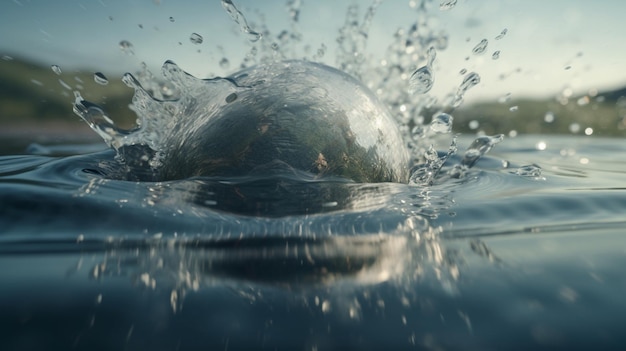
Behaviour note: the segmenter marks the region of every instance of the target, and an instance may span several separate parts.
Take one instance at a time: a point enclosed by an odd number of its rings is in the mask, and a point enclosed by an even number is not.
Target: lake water
[[[320,195],[313,190],[295,202],[279,204],[292,212],[278,215],[269,203],[277,199],[262,192],[290,184],[290,180],[194,179],[165,182],[140,182],[107,179],[102,175],[114,162],[114,153],[102,145],[30,146],[31,154],[0,157],[0,267],[1,350],[73,349],[139,349],[164,350],[211,349],[443,349],[447,350],[558,349],[619,349],[626,340],[623,334],[626,280],[622,268],[626,262],[624,163],[626,145],[619,139],[543,135],[508,137],[458,179],[445,176],[461,160],[457,155],[449,158],[433,185],[334,183],[347,196],[320,205],[311,200]],[[227,203],[232,191],[248,198],[244,202]],[[475,137],[462,136],[457,143],[462,150]]]
[[[410,1],[402,6],[380,1],[341,8],[333,1],[301,11],[301,0],[280,5],[287,21],[281,24],[275,4],[257,12],[242,6],[260,22],[249,22],[231,0],[217,2],[181,7],[155,1],[142,7],[100,2],[97,12],[84,3],[77,6],[11,3],[11,31],[32,33],[17,41],[61,62],[40,61],[46,68],[5,69],[7,76],[23,74],[6,89],[21,92],[19,105],[10,93],[0,140],[0,350],[528,350],[623,349],[626,318],[626,240],[625,145],[623,138],[604,138],[597,128],[624,127],[624,97],[602,96],[595,81],[622,83],[599,75],[617,62],[595,56],[618,57],[617,43],[606,44],[614,50],[596,49],[606,33],[570,38],[569,27],[596,29],[579,20],[604,16],[578,16],[557,3],[543,8],[529,2],[519,8],[552,30],[556,16],[566,32],[533,30],[508,4],[497,7],[453,1]],[[454,135],[453,120],[467,96],[481,93],[508,109],[507,115],[496,114],[508,135],[483,136],[490,122],[479,118],[467,124],[477,134]],[[135,90],[131,106],[139,122],[132,130],[121,129],[108,114],[122,99],[112,74],[121,66],[135,72],[123,74],[122,82]],[[114,66],[86,74],[73,66],[70,57],[84,64],[89,53]],[[524,129],[526,121],[540,127],[565,126],[569,135],[534,135]],[[67,118],[73,101],[74,112],[95,131],[78,130]],[[19,22],[30,23],[31,12],[47,20],[20,31]],[[143,62],[165,55],[161,76],[151,73],[155,62]],[[2,54],[3,65],[12,65],[22,58]],[[18,113],[38,126],[18,123],[11,113]],[[537,102],[522,100],[527,93],[544,94]],[[211,79],[200,80],[182,70],[192,69]],[[50,11],[67,14],[56,23]],[[336,27],[325,22],[346,17]],[[62,122],[43,122],[48,114]],[[169,59],[187,61],[179,67]]]

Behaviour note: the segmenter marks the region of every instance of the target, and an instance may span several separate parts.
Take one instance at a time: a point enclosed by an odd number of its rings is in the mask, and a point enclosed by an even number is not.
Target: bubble
[[[231,0],[222,0],[221,2],[223,7],[227,12],[230,16],[233,21],[240,26],[240,30],[248,36],[248,40],[252,42],[258,41],[262,36],[250,28],[242,12],[238,10]]]
[[[52,65],[51,68],[54,73],[58,75],[61,75],[62,73],[61,68],[57,65]]]
[[[500,40],[507,34],[508,30],[509,29],[504,28],[499,35],[495,37],[495,40]]]
[[[102,85],[106,85],[110,82],[108,80],[104,74],[100,72],[96,72],[95,74],[94,72],[94,81],[99,84]]]
[[[134,55],[134,49],[133,44],[126,40],[123,40],[119,42],[119,46],[122,51],[123,52],[128,55]]]
[[[502,53],[498,50],[499,51],[495,51],[492,55],[492,59],[495,60],[499,59],[500,57],[500,53]]]
[[[479,55],[484,53],[488,45],[488,41],[487,39],[483,39],[472,49],[472,53],[475,55]]]
[[[440,4],[440,10],[445,11],[450,10],[456,6],[457,2],[457,0],[442,0]]]
[[[198,45],[203,43],[203,38],[200,34],[193,32],[195,33],[192,33],[189,39],[190,39],[191,43]]]

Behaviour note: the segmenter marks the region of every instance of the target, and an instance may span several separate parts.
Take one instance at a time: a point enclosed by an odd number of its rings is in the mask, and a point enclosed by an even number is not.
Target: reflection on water
[[[153,350],[242,349],[522,349],[620,348],[623,341],[625,240],[622,234],[626,204],[623,182],[626,167],[613,161],[626,153],[619,140],[544,137],[452,136],[454,116],[468,92],[481,82],[481,75],[464,69],[459,86],[439,102],[427,94],[434,85],[436,59],[448,46],[448,35],[429,20],[428,1],[410,3],[418,18],[412,27],[396,31],[384,63],[372,63],[363,55],[377,0],[360,17],[357,6],[350,7],[338,39],[338,66],[365,83],[322,65],[284,59],[303,40],[296,28],[301,2],[288,2],[292,30],[273,35],[263,25],[252,26],[230,0],[221,3],[252,45],[241,66],[245,70],[225,78],[198,80],[168,61],[163,65],[164,83],[147,71],[124,75],[124,82],[135,89],[132,108],[140,117],[135,129],[119,128],[101,107],[83,99],[78,85],[59,80],[64,90],[74,90],[75,111],[116,150],[102,150],[101,146],[31,144],[27,155],[0,157],[0,301],[1,349],[149,349]],[[473,54],[482,55],[491,43],[486,39],[474,45]],[[194,31],[187,39],[198,46],[206,39]],[[93,75],[95,84],[111,85],[103,73]],[[131,55],[135,46],[124,39],[118,45]],[[456,9],[456,1],[441,1],[440,10]],[[53,65],[53,75],[63,76],[62,67]],[[312,59],[324,57],[325,48],[321,46]]]

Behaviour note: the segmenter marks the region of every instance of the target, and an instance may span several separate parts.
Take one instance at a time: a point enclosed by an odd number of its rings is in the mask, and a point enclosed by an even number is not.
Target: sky
[[[616,0],[593,1],[569,0],[458,0],[455,7],[445,12],[439,9],[440,0],[433,0],[430,10],[433,23],[449,34],[448,48],[437,53],[433,94],[442,95],[454,90],[461,82],[461,69],[480,73],[481,83],[466,94],[466,100],[497,99],[508,94],[514,97],[547,97],[562,93],[583,94],[591,90],[609,90],[626,85],[626,47],[622,38],[626,32],[626,1]],[[0,56],[22,57],[47,65],[58,65],[63,71],[79,69],[104,72],[111,78],[128,71],[137,71],[143,61],[156,72],[164,61],[173,60],[186,71],[201,78],[232,73],[243,59],[251,44],[243,37],[218,0],[191,0],[185,1],[163,0],[5,0],[0,5]],[[299,30],[314,51],[323,44],[328,48],[323,60],[332,66],[337,33],[344,20],[348,3],[359,3],[362,14],[372,1],[302,0]],[[384,53],[396,29],[410,25],[416,18],[416,13],[408,7],[410,0],[385,0],[379,7],[370,29],[367,50],[372,55],[384,60]],[[290,26],[284,0],[259,1],[249,0],[233,0],[252,24],[264,21],[272,32],[277,33]],[[483,39],[490,41],[484,55],[473,55],[471,49]],[[133,56],[121,50],[119,44],[123,39],[133,44]],[[190,35],[197,32],[204,38],[201,44],[191,43]],[[508,33],[500,40],[493,40],[505,27]],[[224,56],[229,59],[230,65],[218,65]],[[501,51],[498,60],[492,59],[492,52]]]

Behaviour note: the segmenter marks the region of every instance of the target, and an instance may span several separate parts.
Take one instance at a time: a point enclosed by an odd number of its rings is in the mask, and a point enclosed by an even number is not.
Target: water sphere
[[[168,137],[160,169],[160,178],[164,180],[181,179],[198,176],[236,176],[291,169],[313,173],[316,177],[333,176],[347,178],[356,182],[406,182],[408,177],[409,154],[396,124],[386,107],[360,82],[339,70],[320,64],[302,61],[285,61],[247,68],[221,81],[228,81],[228,87],[223,88],[211,99],[196,99],[186,110],[190,112]]]

